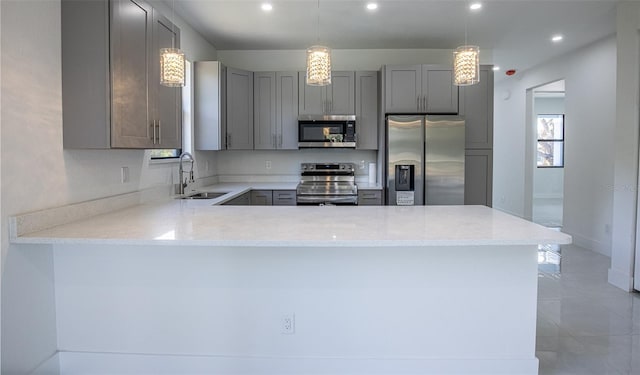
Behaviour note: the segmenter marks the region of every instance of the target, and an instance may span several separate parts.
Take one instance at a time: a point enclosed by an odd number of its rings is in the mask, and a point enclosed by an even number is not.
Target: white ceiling
[[[493,51],[489,61],[506,69],[522,70],[615,33],[616,0],[564,0],[556,1],[534,0],[484,0],[482,10],[474,12],[468,10],[469,1],[453,0],[377,0],[379,8],[374,12],[365,10],[366,0],[320,0],[320,11],[317,0],[271,0],[273,10],[267,13],[261,10],[262,1],[250,0],[173,0],[176,13],[185,19],[219,50],[243,50],[304,49],[318,41],[318,15],[320,16],[319,41],[334,49],[403,49],[407,48],[452,49],[465,43],[465,21],[468,32],[468,44],[480,45],[481,50]],[[564,40],[558,44],[550,43],[550,36],[557,33],[564,34]],[[164,0],[171,7],[172,1]]]

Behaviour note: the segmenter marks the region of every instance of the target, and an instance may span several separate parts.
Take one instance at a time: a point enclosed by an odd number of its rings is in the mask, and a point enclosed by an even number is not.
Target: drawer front
[[[273,190],[273,205],[296,205],[296,190]]]
[[[379,190],[360,190],[358,193],[358,205],[382,205],[382,192]]]

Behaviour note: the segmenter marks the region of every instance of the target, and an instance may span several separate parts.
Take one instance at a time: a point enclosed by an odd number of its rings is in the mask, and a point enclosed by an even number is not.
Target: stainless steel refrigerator
[[[463,119],[455,116],[417,115],[388,115],[386,119],[387,152],[386,157],[386,202],[390,205],[464,205],[465,147],[465,125]]]

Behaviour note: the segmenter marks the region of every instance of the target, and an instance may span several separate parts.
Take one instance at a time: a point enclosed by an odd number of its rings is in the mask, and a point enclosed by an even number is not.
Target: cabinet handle
[[[423,107],[423,109],[426,113],[427,111],[427,97],[425,96],[423,96],[423,103],[424,101]]]
[[[227,134],[227,149],[230,149],[232,144],[232,141],[231,134]]]
[[[419,113],[421,109],[420,106],[421,108],[420,102],[421,104],[420,96],[417,96],[416,99],[417,110]]]
[[[157,130],[156,125],[156,121],[154,120],[152,124],[153,130],[153,138],[152,138],[154,146],[156,143],[156,134]]]
[[[274,132],[274,134],[272,134],[272,144],[275,149],[277,146],[277,136]]]
[[[281,149],[283,142],[283,137],[282,133],[279,134],[278,143],[278,147],[280,147]]]
[[[162,144],[161,121],[162,120],[158,120],[157,123],[158,132],[157,130],[158,136],[158,143],[159,145]]]

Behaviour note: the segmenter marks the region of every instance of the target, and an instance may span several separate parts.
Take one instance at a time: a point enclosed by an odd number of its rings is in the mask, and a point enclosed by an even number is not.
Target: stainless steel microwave
[[[356,148],[356,128],[355,130],[356,117],[351,115],[301,115],[298,119],[298,144],[299,148],[330,148],[334,147],[351,148]]]

